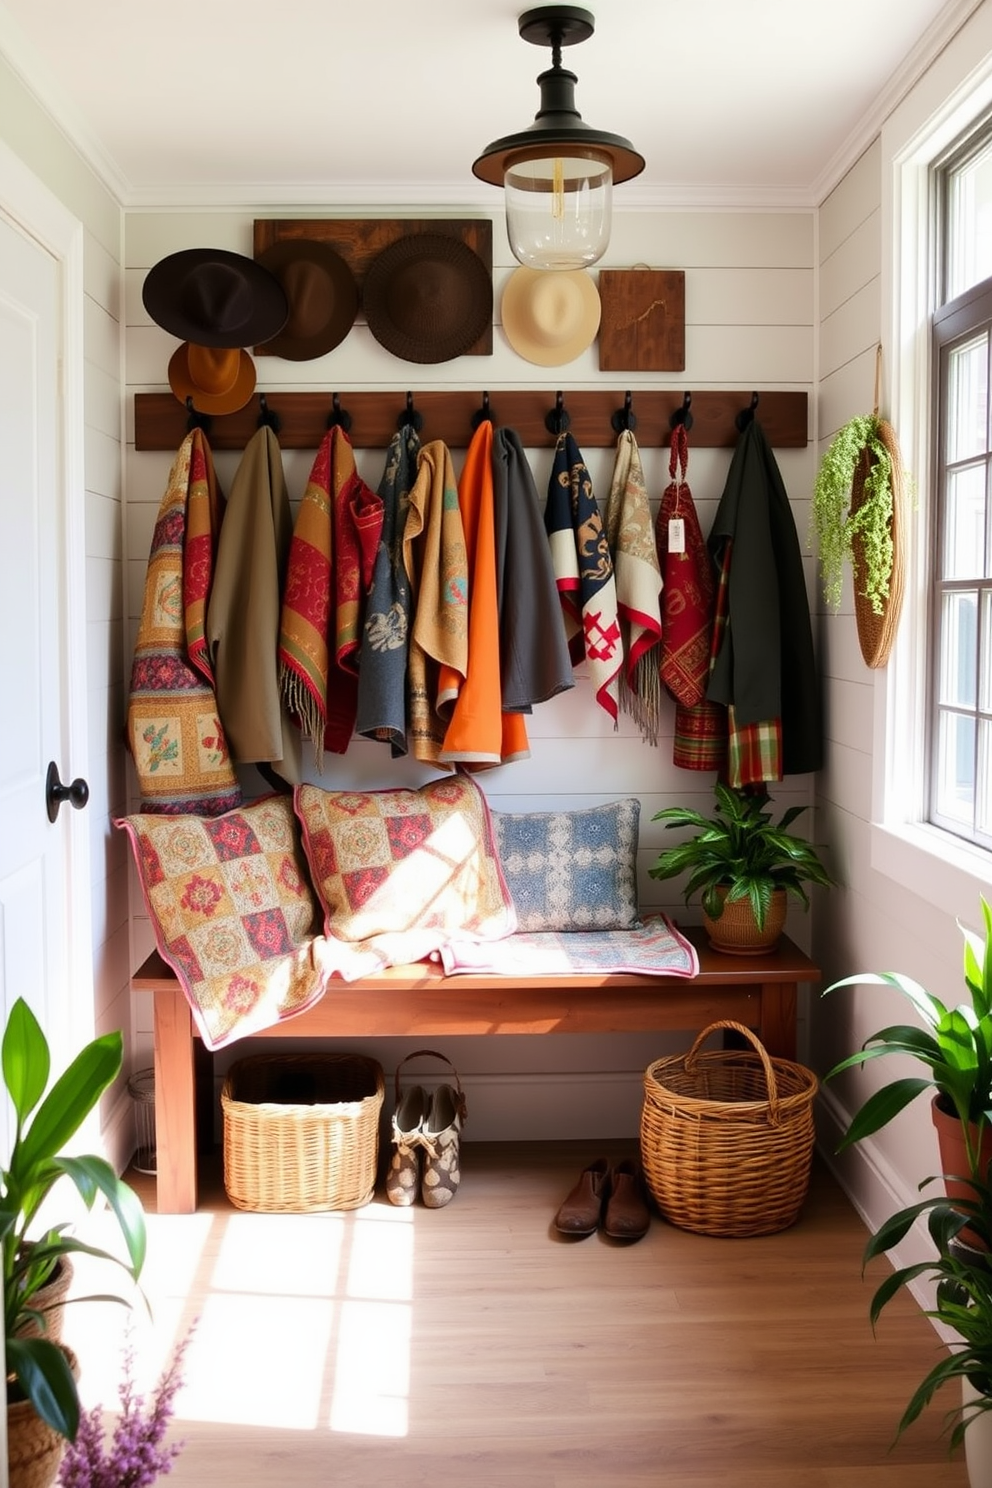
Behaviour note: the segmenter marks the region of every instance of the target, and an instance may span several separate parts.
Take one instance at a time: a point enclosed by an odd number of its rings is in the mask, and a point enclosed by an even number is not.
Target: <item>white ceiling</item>
[[[519,38],[516,21],[524,0],[57,0],[0,0],[0,49],[94,163],[125,205],[493,203],[496,191],[474,180],[470,164],[490,140],[528,125],[538,106],[535,79],[551,55]],[[628,136],[648,161],[642,177],[619,189],[629,203],[745,202],[815,204],[878,127],[887,110],[980,0],[590,0],[597,28],[590,40],[565,52],[565,64],[578,74],[577,103],[586,123]]]

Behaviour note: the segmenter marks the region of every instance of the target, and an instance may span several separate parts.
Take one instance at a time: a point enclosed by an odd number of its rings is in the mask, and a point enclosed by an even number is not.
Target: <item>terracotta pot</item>
[[[784,926],[787,909],[787,894],[785,889],[774,890],[762,930],[758,929],[750,902],[747,898],[726,903],[726,890],[719,889],[718,893],[724,902],[724,907],[719,919],[712,919],[704,912],[704,924],[711,946],[715,951],[738,955],[764,955],[776,946]]]
[[[65,1439],[41,1420],[28,1400],[7,1401],[7,1447],[9,1488],[49,1488],[56,1478],[65,1446]],[[80,1376],[78,1358],[68,1346],[62,1344],[75,1380]]]
[[[74,1274],[72,1263],[67,1255],[59,1259],[58,1267],[52,1280],[35,1294],[31,1305],[38,1311],[44,1313],[46,1321],[45,1334],[54,1342],[59,1342],[62,1338],[64,1307]],[[20,1336],[35,1336],[43,1330],[36,1324],[27,1323],[17,1331]]]
[[[945,1193],[949,1199],[974,1199],[974,1192],[965,1181],[970,1170],[965,1138],[959,1117],[953,1109],[945,1109],[940,1103],[940,1097],[935,1097],[931,1103],[931,1116],[936,1131]],[[992,1159],[992,1128],[987,1123],[983,1130],[979,1151],[979,1177],[984,1176]],[[966,1243],[974,1246],[982,1243],[971,1230],[963,1230],[961,1237]]]

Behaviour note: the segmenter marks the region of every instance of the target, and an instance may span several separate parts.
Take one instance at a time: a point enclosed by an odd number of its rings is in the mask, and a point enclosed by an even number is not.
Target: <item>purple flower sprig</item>
[[[175,1397],[183,1382],[182,1363],[193,1333],[192,1326],[175,1350],[168,1368],[162,1375],[150,1399],[136,1392],[134,1380],[135,1353],[133,1343],[129,1338],[124,1357],[124,1376],[119,1389],[120,1411],[109,1443],[105,1441],[102,1406],[81,1414],[75,1442],[68,1443],[60,1465],[58,1481],[62,1488],[149,1488],[160,1475],[166,1475],[185,1444],[181,1441],[163,1445],[164,1436],[173,1413]]]

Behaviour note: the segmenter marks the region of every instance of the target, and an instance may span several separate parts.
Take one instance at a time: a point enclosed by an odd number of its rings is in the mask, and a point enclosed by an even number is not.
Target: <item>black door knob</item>
[[[78,777],[68,785],[61,783],[57,764],[53,761],[49,764],[46,781],[46,804],[49,821],[55,823],[62,803],[68,802],[76,809],[82,809],[87,803],[89,795],[88,783],[83,779]]]

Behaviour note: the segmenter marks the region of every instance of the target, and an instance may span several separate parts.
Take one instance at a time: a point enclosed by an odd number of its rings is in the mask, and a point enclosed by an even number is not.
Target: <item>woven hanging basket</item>
[[[877,614],[865,592],[865,567],[862,540],[856,535],[852,544],[856,625],[862,656],[867,666],[876,669],[886,665],[894,642],[904,597],[905,579],[906,480],[897,438],[892,425],[882,418],[878,424],[879,439],[889,456],[891,464],[892,508],[890,527],[893,548],[892,565],[887,596],[882,602],[882,612]],[[851,514],[855,514],[863,503],[865,482],[875,462],[875,457],[866,449],[858,461],[852,485]]]
[[[786,1228],[797,1219],[807,1192],[814,1144],[813,1102],[819,1086],[815,1074],[798,1063],[769,1055],[751,1030],[734,1021],[717,1021],[701,1032],[688,1052],[656,1060],[645,1072],[640,1138],[642,1167],[650,1190],[663,1215],[675,1226],[706,1235],[737,1238],[769,1234]],[[744,1037],[751,1048],[700,1052],[701,1045],[713,1032],[731,1028]]]

